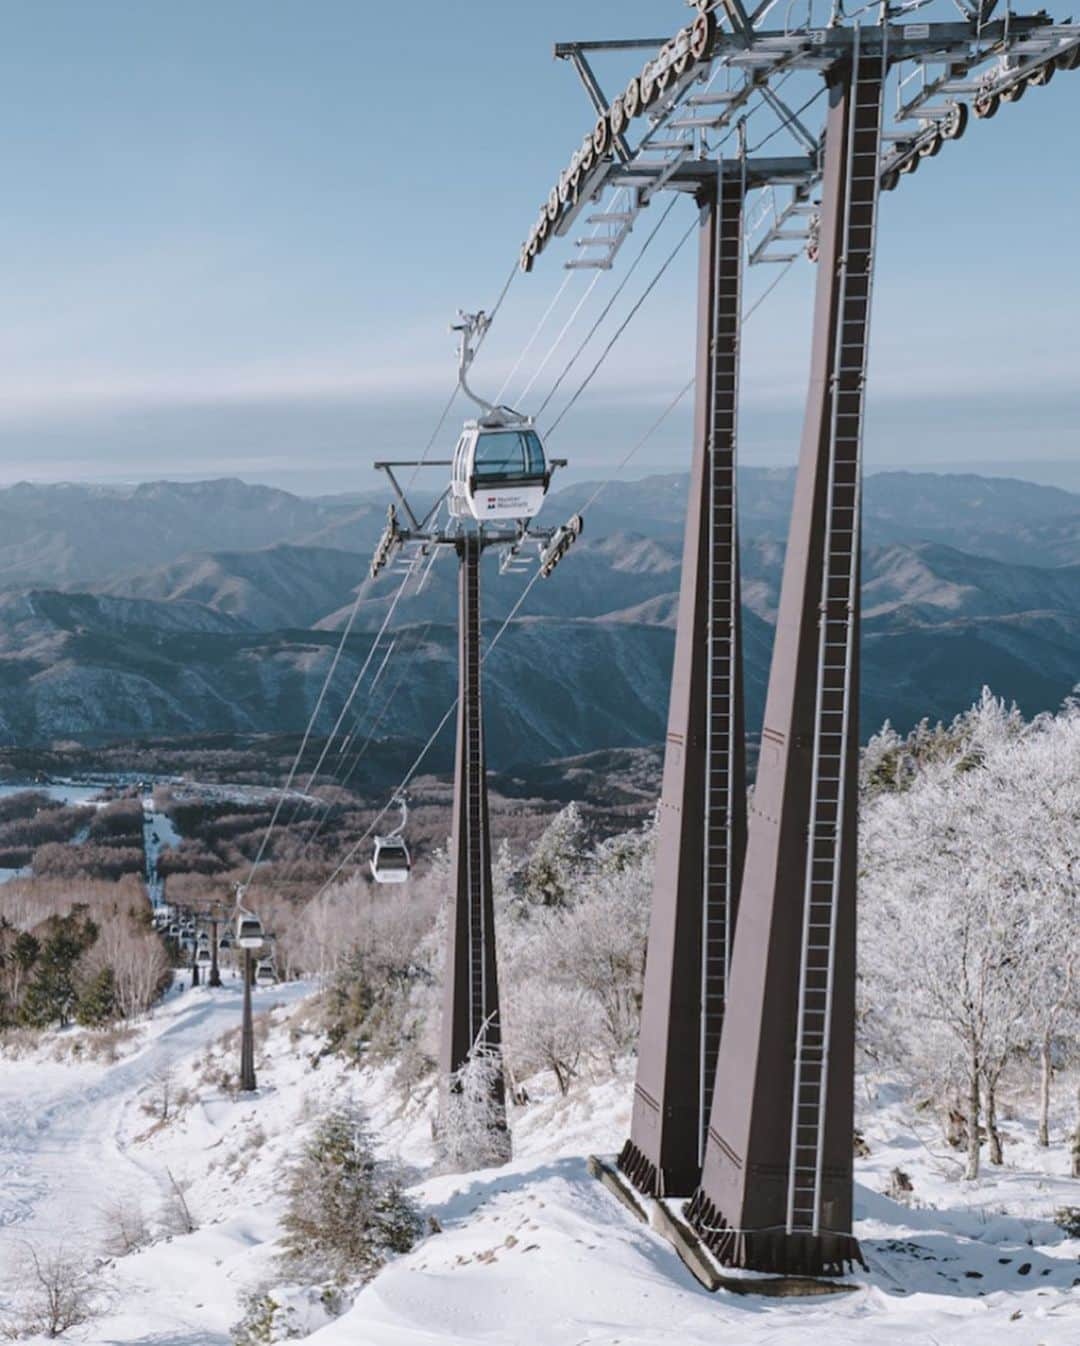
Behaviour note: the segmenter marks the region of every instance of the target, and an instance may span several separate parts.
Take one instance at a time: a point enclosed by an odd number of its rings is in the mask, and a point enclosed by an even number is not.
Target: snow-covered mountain
[[[12,582],[0,595],[0,723],[11,740],[39,743],[59,736],[102,739],[215,732],[295,732],[306,724],[344,625],[353,629],[317,728],[328,732],[401,583],[393,573],[366,580],[368,555],[384,519],[384,504],[372,496],[313,501],[237,482],[158,483],[121,492],[75,487],[16,487],[0,493],[0,521],[13,520],[0,549],[1,577],[52,576],[35,588]],[[1031,712],[1055,707],[1080,678],[1080,497],[1056,489],[974,477],[892,473],[867,479],[863,725],[868,733],[887,717],[903,728],[925,715],[947,717],[974,699],[986,681]],[[681,561],[686,479],[676,475],[610,485],[587,514],[585,535],[551,581],[534,585],[519,620],[487,664],[490,755],[495,767],[612,747],[654,744],[662,739]],[[397,603],[388,639],[396,642],[381,691],[397,689],[377,732],[423,741],[452,698],[456,577],[451,560],[441,557],[420,592],[412,584]],[[747,471],[741,489],[748,710],[752,728],[760,718],[780,584],[791,473]],[[482,609],[489,624],[502,620],[521,594],[522,576],[501,577],[491,556],[486,561]],[[561,520],[592,493],[586,486],[557,492],[545,512]],[[357,702],[373,723],[381,700]]]

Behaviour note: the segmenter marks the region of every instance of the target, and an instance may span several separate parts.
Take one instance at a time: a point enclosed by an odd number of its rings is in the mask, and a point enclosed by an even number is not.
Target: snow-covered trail
[[[200,988],[171,995],[150,1026],[147,1044],[133,1055],[110,1066],[20,1060],[0,1062],[0,1291],[11,1289],[17,1277],[21,1251],[26,1243],[91,1249],[102,1245],[103,1210],[116,1201],[131,1198],[151,1213],[160,1203],[167,1180],[165,1171],[126,1151],[118,1138],[124,1110],[134,1095],[158,1073],[176,1065],[240,1022],[241,994],[238,983],[213,990]],[[257,1009],[298,999],[311,990],[307,983],[292,983],[260,996]]]

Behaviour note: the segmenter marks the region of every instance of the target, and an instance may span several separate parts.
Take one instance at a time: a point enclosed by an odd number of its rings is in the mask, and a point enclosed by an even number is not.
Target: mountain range
[[[346,625],[349,633],[317,721],[319,733],[331,730],[402,582],[393,568],[373,583],[366,578],[368,559],[386,518],[385,495],[308,498],[234,480],[190,483],[155,482],[128,489],[23,485],[0,491],[0,740],[23,744],[71,737],[91,741],[218,732],[300,731],[314,706]],[[1080,495],[1013,479],[889,472],[866,479],[862,731],[951,715],[975,698],[984,682],[1031,713],[1058,705],[1080,678]],[[550,581],[539,581],[485,665],[489,756],[494,767],[660,742],[663,735],[681,560],[687,478],[674,474],[606,485],[585,513],[585,534]],[[356,726],[352,747],[372,734],[424,741],[455,694],[456,575],[451,559],[443,556],[401,591],[384,639],[342,723]],[[792,472],[747,470],[739,475],[748,716],[752,732],[760,724],[793,483]],[[489,639],[533,573],[500,575],[494,556],[484,562],[483,611]],[[558,523],[595,494],[595,485],[551,492],[542,520]]]

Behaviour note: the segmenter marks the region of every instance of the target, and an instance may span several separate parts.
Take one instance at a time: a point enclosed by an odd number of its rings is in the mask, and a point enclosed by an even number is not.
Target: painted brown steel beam
[[[701,1184],[686,1213],[703,1239],[724,1263],[782,1273],[837,1273],[861,1257],[852,1229],[858,654],[859,626],[858,570],[861,424],[876,210],[882,90],[880,56],[853,79],[849,68],[832,81],[826,131],[818,275],[811,376],[753,805],[732,972]]]
[[[698,1182],[724,1010],[731,934],[745,846],[745,755],[735,469],[744,189],[741,179],[718,170],[700,202],[697,371],[694,441],[661,801],[638,1064],[630,1137],[619,1158],[620,1168],[640,1190],[657,1195],[690,1194]]]
[[[500,1049],[501,1039],[491,869],[491,855],[481,690],[479,564],[483,543],[478,533],[465,533],[456,542],[459,560],[459,687],[453,824],[451,845],[452,905],[449,921],[439,1073],[445,1082],[465,1064],[472,1050],[491,1051]],[[500,1074],[497,1085],[500,1101],[504,1092]]]

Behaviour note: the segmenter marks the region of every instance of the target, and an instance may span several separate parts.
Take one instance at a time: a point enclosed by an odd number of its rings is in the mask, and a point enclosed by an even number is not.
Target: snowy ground
[[[173,995],[115,1065],[58,1064],[45,1053],[0,1063],[0,1304],[17,1296],[20,1243],[101,1248],[103,1209],[121,1195],[142,1207],[153,1227],[172,1174],[183,1187],[200,1229],[101,1265],[101,1317],[74,1333],[85,1343],[227,1343],[244,1291],[281,1283],[274,1256],[283,1167],[313,1118],[345,1097],[364,1103],[385,1152],[403,1165],[414,1195],[443,1228],[382,1272],[345,1313],[309,1338],[319,1346],[705,1346],[793,1346],[817,1334],[822,1346],[1075,1346],[1080,1340],[1080,1246],[1046,1220],[1057,1206],[1080,1203],[1061,1145],[1046,1153],[1030,1145],[1030,1118],[1008,1122],[1007,1167],[975,1185],[952,1178],[953,1159],[928,1121],[917,1126],[887,1089],[864,1104],[862,1122],[872,1155],[858,1162],[858,1233],[871,1268],[853,1295],[814,1301],[773,1301],[704,1292],[661,1238],[633,1220],[586,1172],[586,1155],[617,1150],[628,1125],[630,1079],[579,1089],[566,1101],[543,1097],[515,1118],[515,1161],[500,1169],[463,1176],[431,1177],[430,1097],[403,1110],[386,1073],[346,1071],[334,1058],[314,1063],[320,1040],[281,1011],[258,1054],[260,1091],[254,1098],[230,1095],[219,1072],[235,1067],[235,1044],[210,1045],[239,1019],[239,992],[230,986]],[[162,1126],[144,1110],[166,1065],[191,1093],[174,1120]],[[897,1164],[913,1177],[915,1205],[908,1209],[880,1195]],[[305,994],[302,986],[257,992],[256,1009]],[[326,1320],[320,1310],[307,1316],[308,1329]]]
[[[147,794],[142,799],[146,884],[151,907],[157,908],[165,903],[164,884],[158,873],[158,861],[163,848],[180,846],[181,838],[169,816],[156,808],[152,794]]]

